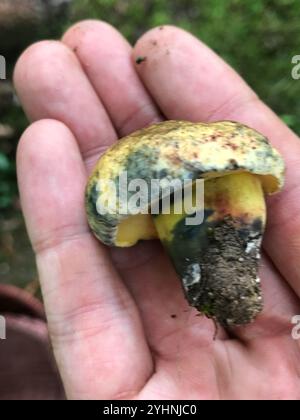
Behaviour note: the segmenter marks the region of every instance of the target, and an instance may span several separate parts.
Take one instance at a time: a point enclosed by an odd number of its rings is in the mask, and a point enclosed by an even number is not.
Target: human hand
[[[15,71],[15,84],[26,113],[33,123],[25,132],[19,144],[17,160],[21,199],[28,230],[36,256],[52,342],[59,369],[69,398],[92,399],[300,399],[299,366],[300,342],[292,339],[292,317],[300,312],[300,272],[298,266],[300,255],[300,202],[298,181],[300,174],[300,140],[257,97],[239,76],[206,46],[189,34],[175,27],[160,27],[147,32],[137,43],[133,50],[118,32],[106,23],[87,20],[72,27],[59,42],[44,41],[32,46],[21,56]],[[199,316],[187,305],[178,279],[160,245],[155,242],[140,243],[132,249],[108,249],[98,242],[88,229],[84,207],[84,192],[87,176],[101,153],[118,138],[163,118],[196,121],[237,120],[262,132],[283,155],[287,166],[286,184],[283,192],[268,199],[268,222],[264,243],[264,253],[260,272],[265,302],[264,311],[253,324],[225,331],[220,329],[215,342],[213,321]],[[147,57],[139,65],[135,61],[137,57]]]

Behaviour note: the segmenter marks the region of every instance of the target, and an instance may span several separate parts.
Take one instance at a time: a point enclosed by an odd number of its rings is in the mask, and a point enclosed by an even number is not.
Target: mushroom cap
[[[193,181],[197,179],[209,179],[239,172],[249,172],[258,176],[260,180],[265,193],[270,194],[277,192],[282,188],[284,181],[284,163],[280,154],[272,147],[264,136],[256,131],[238,122],[224,121],[209,123],[195,123],[184,121],[164,121],[135,132],[120,140],[106,151],[100,158],[92,174],[89,179],[86,191],[86,209],[89,223],[96,236],[106,245],[127,246],[133,245],[140,239],[151,239],[157,236],[152,220],[151,214],[132,214],[129,209],[124,213],[131,193],[122,194],[123,185],[119,184],[121,174],[126,173],[127,185],[131,180],[140,179],[146,181],[150,192],[151,180],[160,180],[162,186],[165,180],[177,179]],[[163,188],[156,197],[150,196],[145,204],[148,209],[153,201],[159,200],[164,193]],[[116,207],[111,209],[107,203],[115,191],[117,195]]]

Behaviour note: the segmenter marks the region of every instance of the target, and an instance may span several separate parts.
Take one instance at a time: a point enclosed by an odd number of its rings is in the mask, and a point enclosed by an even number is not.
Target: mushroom
[[[281,190],[284,180],[284,163],[282,158],[262,134],[238,122],[224,121],[207,124],[182,121],[165,121],[135,132],[121,140],[106,151],[99,160],[88,182],[86,193],[86,208],[89,224],[98,239],[108,246],[129,247],[141,240],[160,238],[181,281],[185,295],[190,305],[225,326],[240,325],[252,322],[263,308],[262,292],[258,273],[261,243],[266,222],[266,208],[264,194],[271,194]],[[179,211],[175,211],[178,202],[183,201],[183,193],[190,194],[192,205]],[[204,200],[197,197],[197,182],[204,184]],[[163,203],[166,198],[170,200],[170,212],[163,211]],[[201,223],[186,223],[198,215],[202,215]],[[183,186],[181,190],[172,184],[172,180],[180,180]],[[129,205],[138,201],[140,206]],[[139,184],[140,191],[134,189]],[[156,183],[153,189],[153,179]]]

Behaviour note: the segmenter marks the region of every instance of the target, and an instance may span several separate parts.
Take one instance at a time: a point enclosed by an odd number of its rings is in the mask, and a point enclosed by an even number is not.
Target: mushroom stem
[[[204,181],[204,221],[198,225],[186,225],[187,214],[183,214],[179,217],[173,213],[169,215],[161,214],[153,218],[157,232],[168,253],[179,276],[188,302],[201,312],[214,319],[224,326],[247,324],[254,320],[263,307],[260,283],[258,276],[258,265],[260,257],[260,248],[266,220],[266,211],[264,195],[259,176],[244,172],[227,175]]]

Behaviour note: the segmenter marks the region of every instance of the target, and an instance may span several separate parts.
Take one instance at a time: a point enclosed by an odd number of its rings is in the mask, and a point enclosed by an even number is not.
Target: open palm
[[[33,123],[23,135],[18,148],[18,175],[23,208],[29,233],[36,255],[53,348],[67,394],[71,398],[125,399],[138,398],[148,399],[281,398],[300,398],[300,341],[293,340],[291,318],[300,312],[300,191],[298,181],[300,174],[300,141],[257,97],[240,77],[212,51],[191,35],[175,27],[162,27],[151,30],[141,38],[133,49],[115,29],[103,22],[85,21],[74,26],[66,33],[61,42],[46,41],[33,45],[21,57],[15,70],[15,85],[26,112]],[[159,243],[153,242],[141,243],[131,249],[107,249],[94,238],[88,228],[84,208],[84,192],[87,176],[101,153],[120,137],[163,118],[196,121],[237,120],[261,131],[284,156],[287,167],[286,185],[284,191],[268,200],[268,224],[264,244],[265,254],[260,268],[265,301],[265,310],[252,325],[225,331],[220,329],[214,341],[214,323],[190,309],[185,301],[179,282]]]

